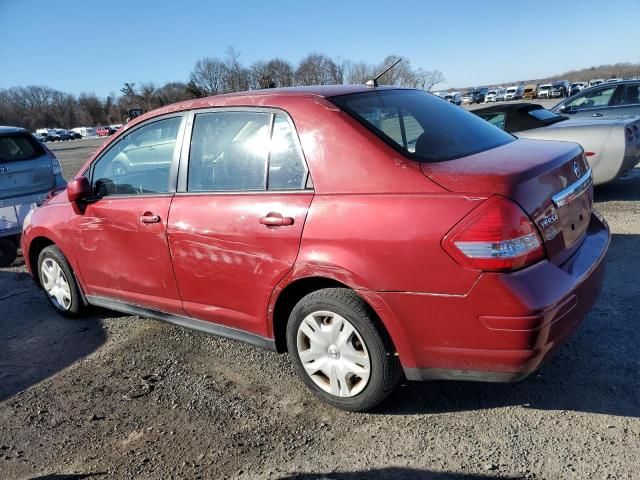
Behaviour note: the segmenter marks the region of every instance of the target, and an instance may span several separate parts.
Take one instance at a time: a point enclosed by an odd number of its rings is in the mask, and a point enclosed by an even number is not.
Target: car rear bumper
[[[398,329],[390,331],[408,380],[426,380],[437,379],[495,381],[501,382],[520,380],[536,370],[576,329],[596,302],[604,282],[606,258],[610,237],[607,223],[593,214],[582,246],[561,266],[544,261],[523,270],[507,274],[484,273],[467,295],[455,296],[397,292],[376,292],[378,298],[371,301],[374,308],[383,306],[381,315],[383,322],[398,325]]]

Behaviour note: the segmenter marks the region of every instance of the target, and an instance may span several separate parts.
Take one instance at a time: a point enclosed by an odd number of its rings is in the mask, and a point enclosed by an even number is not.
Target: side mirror
[[[89,182],[86,177],[80,177],[72,180],[67,184],[67,195],[70,202],[74,203],[81,200],[88,198],[91,194],[91,187]]]

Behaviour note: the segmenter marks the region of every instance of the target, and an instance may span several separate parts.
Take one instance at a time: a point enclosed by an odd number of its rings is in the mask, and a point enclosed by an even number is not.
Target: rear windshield
[[[4,163],[34,159],[46,154],[40,144],[29,134],[24,134],[15,134],[4,136],[0,136],[0,163]]]
[[[530,110],[527,114],[539,120],[544,121],[551,120],[555,120],[559,121],[565,118],[543,108],[538,109]]]
[[[397,150],[414,160],[426,162],[437,162],[455,159],[495,148],[514,141],[513,137],[461,108],[435,96],[420,90],[381,90],[347,95],[329,98],[332,102],[345,111]]]

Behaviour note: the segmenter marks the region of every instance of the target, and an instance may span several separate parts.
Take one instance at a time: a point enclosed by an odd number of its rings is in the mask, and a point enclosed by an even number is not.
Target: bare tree
[[[193,71],[190,76],[189,85],[193,92],[199,96],[216,95],[224,93],[227,74],[227,66],[224,62],[217,58],[204,58],[197,61]]]
[[[291,64],[285,60],[278,58],[274,58],[267,63],[267,68],[268,74],[272,82],[275,87],[288,87],[294,85],[294,70]]]
[[[445,81],[444,75],[438,70],[429,71],[421,69],[415,70],[416,83],[414,87],[429,91],[436,85]]]
[[[296,83],[300,85],[314,85],[337,84],[341,84],[343,79],[342,74],[342,69],[328,57],[322,54],[312,53],[306,57],[301,61],[295,74]]]
[[[239,60],[241,53],[233,47],[229,47],[226,52],[225,66],[224,85],[223,89],[225,93],[228,92],[237,92],[244,91],[249,89],[251,72],[243,67]]]
[[[376,69],[374,66],[363,61],[353,62],[348,60],[343,63],[344,77],[346,84],[363,84],[376,75]]]

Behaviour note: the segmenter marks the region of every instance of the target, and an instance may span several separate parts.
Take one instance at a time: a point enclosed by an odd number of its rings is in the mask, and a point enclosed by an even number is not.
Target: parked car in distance
[[[572,96],[587,88],[587,83],[585,82],[575,82],[570,85],[570,88],[569,95]]]
[[[537,97],[538,85],[535,84],[525,85],[523,95],[523,99],[527,100],[536,99]]]
[[[506,88],[499,88],[496,93],[496,102],[501,102],[506,100]]]
[[[450,92],[445,95],[445,100],[456,105],[460,106],[462,103],[462,96],[460,92]]]
[[[5,267],[11,264],[16,258],[23,222],[31,210],[44,201],[52,189],[66,187],[59,161],[51,151],[26,130],[16,127],[0,126],[0,267]]]
[[[492,89],[488,91],[486,96],[485,99],[485,103],[489,103],[496,102],[497,93],[497,89]]]
[[[524,92],[524,88],[521,84],[517,86],[513,86],[509,87],[506,89],[505,98],[506,101],[510,101],[515,100],[522,99],[523,94]]]
[[[554,106],[551,110],[556,113],[578,117],[601,117],[631,115],[640,115],[640,80],[631,80],[603,84],[583,90],[578,94]]]
[[[563,98],[568,96],[569,92],[569,84],[568,80],[559,80],[553,82],[550,93],[550,98]]]
[[[67,132],[69,136],[69,138],[73,140],[82,138],[82,135],[78,132],[74,130],[67,130]]]
[[[471,104],[478,103],[476,104],[485,103],[486,96],[489,90],[488,87],[481,87],[473,90],[471,94]]]
[[[605,80],[603,79],[593,79],[589,81],[589,87],[591,87],[599,85],[605,83]]]
[[[603,184],[622,176],[640,162],[640,117],[610,118],[571,118],[559,115],[536,104],[519,103],[511,105],[490,106],[472,112],[509,133],[514,133],[520,138],[527,138],[545,140],[556,140],[579,143],[583,148],[585,155],[593,174],[593,181],[595,185]]]
[[[108,136],[109,134],[109,127],[107,126],[100,126],[96,127],[96,134],[101,137]]]
[[[472,90],[468,90],[468,91],[463,94],[462,93],[461,101],[462,105],[463,105],[472,104],[473,94]]]
[[[552,85],[550,84],[541,84],[538,91],[538,98],[541,99],[546,99],[551,98],[551,89]]]
[[[194,100],[164,107],[135,119],[102,145],[66,188],[35,211],[26,222],[21,244],[28,268],[56,311],[71,316],[82,314],[85,303],[156,318],[290,354],[296,372],[314,395],[336,407],[358,411],[371,409],[393,391],[401,378],[512,381],[532,373],[578,326],[597,299],[603,284],[609,237],[608,225],[592,210],[592,181],[582,149],[574,143],[519,140],[468,112],[423,91],[400,88],[337,85],[264,90]],[[116,160],[145,145],[151,149],[162,143],[154,162],[130,160],[131,168],[124,173],[113,167]]]

